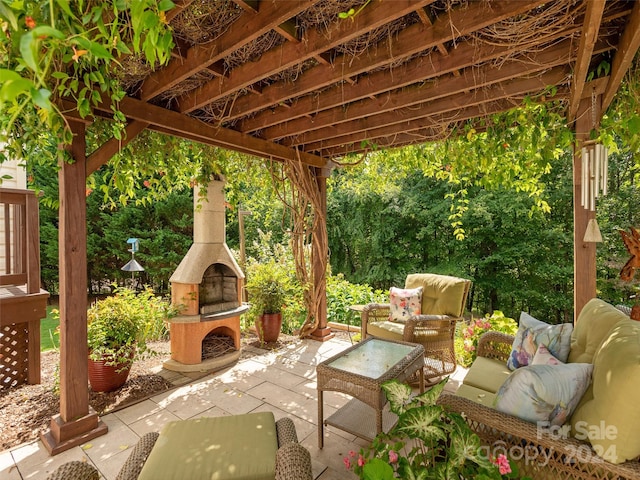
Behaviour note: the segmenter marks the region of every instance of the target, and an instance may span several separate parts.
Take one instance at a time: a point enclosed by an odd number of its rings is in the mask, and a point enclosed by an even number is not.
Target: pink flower
[[[343,460],[344,466],[345,464],[346,469],[350,469],[351,467],[351,463],[349,458],[348,457],[344,457]]]
[[[358,466],[363,467],[365,463],[365,460],[363,456],[361,455],[359,455],[358,462]]]
[[[351,450],[350,452],[349,450],[349,456],[353,458],[355,457],[357,453],[355,451]]]
[[[498,466],[499,470],[499,473],[502,475],[511,473],[511,468],[509,462],[507,458],[504,454],[499,454],[497,458],[492,460],[493,463]]]
[[[391,450],[389,452],[389,462],[392,463],[396,463],[398,460],[398,455],[395,451]]]

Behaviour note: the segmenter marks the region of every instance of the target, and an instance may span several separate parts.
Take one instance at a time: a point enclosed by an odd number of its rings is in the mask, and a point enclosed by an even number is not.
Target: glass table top
[[[361,344],[356,348],[330,362],[327,366],[347,372],[356,374],[374,379],[378,378],[386,373],[395,365],[412,352],[416,348],[413,346],[400,344],[378,339],[372,339]]]

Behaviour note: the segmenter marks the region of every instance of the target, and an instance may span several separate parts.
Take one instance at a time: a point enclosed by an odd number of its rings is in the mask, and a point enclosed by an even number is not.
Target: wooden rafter
[[[263,2],[263,7],[258,15],[248,12],[243,13],[240,20],[243,27],[229,30],[213,42],[207,44],[194,46],[188,52],[183,60],[173,59],[167,67],[158,70],[150,75],[143,83],[140,89],[142,100],[149,100],[168,90],[199,71],[220,60],[242,46],[249,43],[268,31],[272,29],[274,23],[279,24],[308,8],[319,0],[294,0],[283,2]]]
[[[174,3],[175,7],[168,12],[165,16],[167,22],[169,22],[174,18],[185,10],[188,6],[192,4],[194,0],[176,0]]]
[[[568,64],[572,58],[570,54],[571,50],[566,48],[565,41],[539,53],[514,55],[499,68],[486,72],[480,79],[473,68],[465,69],[459,77],[441,77],[442,81],[420,86],[414,86],[395,90],[379,96],[378,102],[361,101],[352,103],[347,111],[339,107],[323,111],[316,116],[312,126],[303,120],[294,120],[263,131],[263,136],[267,139],[296,136],[294,141],[285,139],[282,143],[286,145],[302,144],[317,140],[319,136],[313,132],[331,125],[341,129],[341,123],[423,103],[426,97],[432,102],[441,99],[447,99],[453,95],[474,91],[521,76],[528,75],[561,65]],[[607,48],[607,44],[603,44],[602,48]]]
[[[584,25],[580,39],[576,64],[573,75],[572,92],[569,105],[568,120],[573,121],[576,115],[590,66],[594,47],[599,32],[605,5],[605,0],[591,0],[587,2],[587,11],[585,16]]]
[[[338,82],[345,75],[352,77],[372,69],[383,67],[449,41],[453,38],[454,26],[464,25],[466,35],[486,26],[486,21],[480,13],[487,7],[482,3],[470,5],[469,9],[455,10],[432,25],[415,24],[400,32],[395,38],[384,40],[367,56],[355,59],[349,55],[343,55],[334,60],[334,67],[317,66],[301,74],[294,84],[282,82],[266,87],[261,98],[252,102],[245,98],[237,99],[227,117],[232,119],[263,110],[270,105],[276,105],[291,98],[322,89]],[[359,92],[367,90],[367,94],[359,98],[370,97],[390,88],[376,90],[376,86],[403,81],[405,73],[400,66],[397,72],[373,72],[371,81],[364,85],[337,85],[319,97],[299,98],[292,107],[293,111],[281,107],[271,112],[262,112],[241,124],[240,131],[254,131],[299,116],[305,115],[358,99]],[[488,47],[462,44],[454,56],[429,58],[424,62],[432,65],[432,76],[444,74],[489,59],[515,51],[514,47]],[[517,2],[504,7],[499,18],[511,14],[516,15],[540,2]],[[331,96],[339,103],[324,108],[322,98]],[[407,77],[405,85],[425,79]],[[417,58],[414,63],[423,63]],[[423,70],[430,67],[422,66]]]
[[[640,47],[640,2],[636,1],[618,46],[617,52],[613,60],[610,78],[602,99],[602,111],[604,112],[609,107],[618,88],[636,53]]]
[[[178,110],[184,113],[188,113],[201,107],[231,94],[259,80],[266,78],[296,65],[325,51],[338,45],[349,41],[388,22],[401,17],[418,8],[435,0],[396,0],[392,2],[378,0],[373,2],[355,18],[354,22],[343,22],[337,24],[327,33],[316,30],[307,31],[304,40],[298,43],[287,42],[263,54],[259,62],[245,64],[233,70],[227,78],[216,79],[178,98]]]
[[[407,108],[394,113],[387,112],[357,119],[343,124],[336,128],[339,132],[326,136],[325,134],[334,129],[330,127],[321,131],[324,138],[319,138],[313,143],[303,144],[303,151],[313,151],[349,143],[356,143],[363,139],[393,134],[403,131],[431,126],[437,123],[431,117],[449,113],[450,120],[460,120],[459,112],[465,108],[497,100],[523,96],[533,92],[539,92],[547,86],[566,78],[570,71],[565,65],[553,69],[541,75],[536,75],[531,78],[521,77],[503,82],[477,91],[475,95],[461,93],[429,103],[414,104],[412,108]],[[372,134],[373,130],[379,133]]]

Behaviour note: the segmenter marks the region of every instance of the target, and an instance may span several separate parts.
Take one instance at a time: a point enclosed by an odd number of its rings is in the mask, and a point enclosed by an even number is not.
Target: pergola
[[[60,173],[60,300],[61,322],[60,414],[54,417],[44,443],[55,454],[103,433],[107,430],[88,406],[86,331],[86,229],[85,178],[146,129],[279,161],[301,162],[314,176],[320,197],[326,200],[326,179],[337,160],[348,154],[365,152],[373,143],[381,148],[394,148],[443,138],[464,122],[514,108],[527,96],[537,96],[555,86],[554,100],[564,101],[566,118],[581,143],[610,104],[640,45],[640,2],[619,0],[220,0],[175,0],[176,7],[167,17],[174,30],[176,46],[169,64],[152,72],[133,57],[125,60],[121,76],[129,94],[118,105],[128,120],[125,140],[112,139],[90,154],[86,152],[85,129],[89,120],[80,118],[70,103],[62,102],[75,135],[70,150],[76,163],[62,165]],[[580,206],[581,162],[574,160],[574,314],[596,293],[595,244],[583,242],[585,228],[595,213]],[[316,314],[320,324],[312,336],[320,340],[331,335],[326,323],[326,302],[321,302]],[[609,75],[588,81],[589,76],[604,59],[612,65]],[[328,256],[326,239],[315,243],[315,259]],[[111,105],[106,101],[93,110],[96,117],[111,115]],[[322,284],[325,275],[316,269],[314,280]]]

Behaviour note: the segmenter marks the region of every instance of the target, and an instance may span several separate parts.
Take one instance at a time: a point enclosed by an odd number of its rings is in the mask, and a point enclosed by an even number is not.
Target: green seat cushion
[[[447,315],[458,317],[462,315],[464,308],[463,302],[469,280],[451,276],[434,274],[411,274],[407,276],[405,283],[405,288],[411,289],[423,286],[422,299],[422,314],[437,315]]]
[[[593,363],[593,357],[598,350],[603,341],[608,338],[608,334],[612,327],[620,321],[629,317],[613,306],[599,299],[595,298],[586,303],[579,315],[575,326],[571,335],[571,346],[568,361],[570,363]]]
[[[495,393],[488,392],[484,390],[474,387],[470,385],[462,384],[456,392],[456,395],[460,396],[481,404],[485,406],[493,408],[494,400],[496,396]]]
[[[591,390],[587,392],[571,418],[573,436],[581,440],[589,440],[597,453],[611,463],[620,463],[640,456],[640,409],[637,402],[640,397],[640,322],[626,318],[615,325],[593,359],[594,370]]]
[[[508,368],[504,362],[495,359],[491,359],[479,356],[473,363],[463,381],[464,384],[484,390],[490,393],[496,393],[512,372]]]
[[[271,411],[241,415],[214,417],[208,417],[171,422],[163,428],[137,480],[273,480],[275,476],[275,463],[278,444],[274,417]]]
[[[379,338],[390,340],[402,341],[404,328],[404,323],[388,321],[384,321],[380,322],[371,322],[367,324],[367,334]]]

